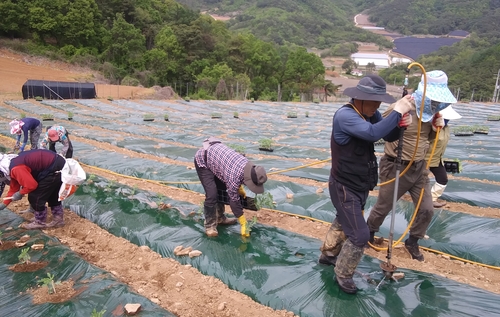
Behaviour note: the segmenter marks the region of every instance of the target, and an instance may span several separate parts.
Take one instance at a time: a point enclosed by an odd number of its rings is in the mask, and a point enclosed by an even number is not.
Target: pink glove
[[[445,125],[445,123],[444,119],[440,114],[439,112],[435,114],[432,120],[432,127],[433,131],[437,131],[437,129],[438,127],[442,129]]]
[[[405,128],[409,126],[412,122],[412,117],[410,113],[405,113],[402,117],[398,124],[398,127],[403,128]]]

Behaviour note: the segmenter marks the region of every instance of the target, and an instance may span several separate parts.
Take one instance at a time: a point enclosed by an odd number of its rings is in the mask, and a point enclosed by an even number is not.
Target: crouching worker
[[[23,195],[28,194],[28,199],[31,209],[33,209],[35,218],[33,222],[21,225],[25,229],[39,229],[56,227],[60,227],[64,225],[63,214],[63,209],[59,197],[59,190],[62,184],[60,172],[65,164],[65,159],[61,156],[51,151],[40,149],[20,153],[17,157],[11,159],[9,167],[10,181],[10,188],[4,201],[0,206],[0,209],[4,209],[12,201],[16,201],[21,199]],[[52,222],[46,224],[47,214],[47,203],[51,210],[53,217]]]
[[[203,147],[196,152],[194,160],[195,167],[199,178],[205,191],[204,213],[205,221],[205,231],[208,237],[214,237],[218,236],[217,225],[231,225],[235,224],[237,219],[241,226],[241,236],[249,237],[246,218],[243,214],[243,208],[240,199],[241,184],[245,184],[253,193],[260,194],[264,192],[264,188],[263,184],[267,181],[267,175],[265,169],[250,162],[247,158],[221,143],[221,141],[211,137],[203,142]],[[227,190],[230,208],[236,219],[230,219],[225,216],[224,212],[225,208],[224,203],[218,201],[218,190]]]
[[[69,132],[62,126],[52,126],[48,128],[44,138],[40,144],[40,148],[45,149],[48,143],[50,151],[56,152],[55,143],[60,142],[64,145],[59,154],[66,158],[73,158],[73,147],[71,142],[69,138]]]
[[[31,149],[38,149],[38,144],[39,138],[42,132],[43,125],[38,119],[34,118],[27,117],[19,120],[16,119],[10,122],[11,130],[11,134],[17,134],[17,139],[15,147],[17,149],[19,149],[19,152],[23,152],[27,144],[28,138],[28,133],[30,138]],[[24,133],[22,145],[21,142],[21,137]]]

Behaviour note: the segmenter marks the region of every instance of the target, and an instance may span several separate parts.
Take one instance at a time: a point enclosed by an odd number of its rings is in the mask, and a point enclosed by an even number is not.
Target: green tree
[[[286,63],[286,67],[284,77],[284,81],[290,84],[299,90],[299,92],[303,93],[307,91],[311,91],[313,82],[317,77],[319,75],[324,75],[325,70],[321,60],[318,56],[312,53],[308,53],[306,49],[302,47],[300,47],[291,52]]]
[[[349,60],[344,61],[341,67],[347,74],[349,74],[351,73],[353,69],[357,67],[357,64],[351,59],[347,59]]]

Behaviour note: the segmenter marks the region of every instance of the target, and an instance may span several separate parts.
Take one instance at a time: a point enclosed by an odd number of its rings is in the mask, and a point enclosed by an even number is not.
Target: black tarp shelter
[[[44,99],[91,99],[96,98],[96,91],[94,83],[64,82],[54,81],[36,80],[28,79],[22,88],[23,98],[26,99],[38,97],[42,97]]]

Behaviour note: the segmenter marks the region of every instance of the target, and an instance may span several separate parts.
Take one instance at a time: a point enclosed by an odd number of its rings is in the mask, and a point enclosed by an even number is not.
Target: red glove
[[[412,122],[412,117],[410,113],[405,113],[402,117],[398,124],[398,127],[401,128],[405,128],[409,126]]]
[[[445,123],[444,119],[438,111],[433,117],[432,122],[432,127],[433,131],[437,131],[437,129],[438,127],[442,129],[445,125]]]

